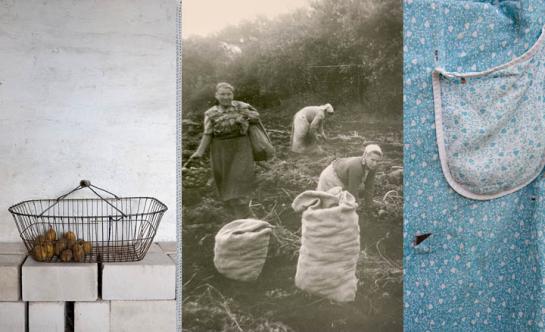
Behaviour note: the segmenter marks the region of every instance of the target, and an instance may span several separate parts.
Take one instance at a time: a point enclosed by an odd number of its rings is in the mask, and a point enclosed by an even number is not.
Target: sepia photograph
[[[402,331],[403,325],[403,101],[402,74],[403,25],[402,5],[400,1],[344,0],[253,1],[241,0],[222,2],[188,0],[183,2],[181,38],[182,168],[181,281],[181,319],[182,331]]]

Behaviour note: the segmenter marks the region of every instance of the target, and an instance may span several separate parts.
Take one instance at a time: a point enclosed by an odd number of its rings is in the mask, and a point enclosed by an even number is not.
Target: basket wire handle
[[[186,168],[190,163],[191,162],[195,159],[191,157],[183,164],[182,168]]]
[[[67,193],[62,195],[57,198],[55,202],[43,211],[38,217],[42,217],[45,213],[56,205],[62,200],[63,200],[68,196],[73,193],[84,188],[88,188],[90,190],[102,200],[120,213],[123,217],[127,217],[127,215],[119,209],[98,193],[93,188],[103,191],[111,195],[116,199],[120,199],[118,196],[106,190],[96,186],[92,185],[89,180],[81,180],[79,186],[78,186]]]

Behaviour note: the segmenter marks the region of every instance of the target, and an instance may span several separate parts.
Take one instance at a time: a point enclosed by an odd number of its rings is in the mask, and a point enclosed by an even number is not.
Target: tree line
[[[310,7],[271,19],[259,17],[230,26],[215,34],[204,37],[191,37],[182,39],[182,98],[184,117],[198,116],[214,102],[214,87],[218,81],[228,81],[236,87],[236,99],[248,102],[260,109],[278,107],[288,102],[302,98],[320,103],[330,102],[334,105],[355,105],[364,111],[389,116],[402,116],[402,5],[400,0],[317,0],[311,2]]]

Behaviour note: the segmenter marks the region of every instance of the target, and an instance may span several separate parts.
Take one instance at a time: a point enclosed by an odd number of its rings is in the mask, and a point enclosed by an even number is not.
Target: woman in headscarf
[[[332,188],[339,186],[351,193],[356,198],[358,198],[360,189],[363,183],[364,189],[363,199],[365,205],[372,206],[373,202],[375,175],[378,163],[383,157],[383,153],[380,147],[375,144],[368,144],[365,148],[362,156],[356,157],[339,158],[335,160],[323,170],[319,178],[317,191],[327,191]]]
[[[254,188],[255,175],[252,148],[247,134],[250,123],[259,123],[259,113],[249,104],[234,100],[234,89],[232,85],[224,82],[217,84],[215,96],[219,104],[207,110],[204,115],[204,132],[198,149],[190,158],[201,158],[210,145],[210,158],[213,175],[220,199],[225,203],[226,207],[233,216],[238,219],[248,217],[250,213],[249,205],[250,195]]]
[[[320,138],[327,139],[324,130],[324,123],[326,116],[334,114],[334,108],[329,104],[319,106],[307,106],[300,110],[294,115],[292,128],[291,143],[291,151],[298,153],[303,153],[314,152],[319,149],[317,143]]]

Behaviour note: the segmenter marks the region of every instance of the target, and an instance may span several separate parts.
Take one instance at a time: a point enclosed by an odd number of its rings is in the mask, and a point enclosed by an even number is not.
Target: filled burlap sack
[[[272,226],[267,222],[255,219],[239,219],[231,222],[222,227],[215,236],[214,259],[214,264],[218,272],[231,279],[242,281],[253,281],[257,279],[261,272],[267,256],[270,234],[272,230]]]
[[[305,191],[295,198],[291,207],[297,212],[303,211],[302,218],[302,238],[295,279],[295,285],[302,290],[340,302],[347,302],[354,301],[357,289],[356,267],[360,250],[360,235],[358,221],[358,216],[356,212],[357,204],[354,196],[338,187],[334,187],[326,192],[314,191]]]

